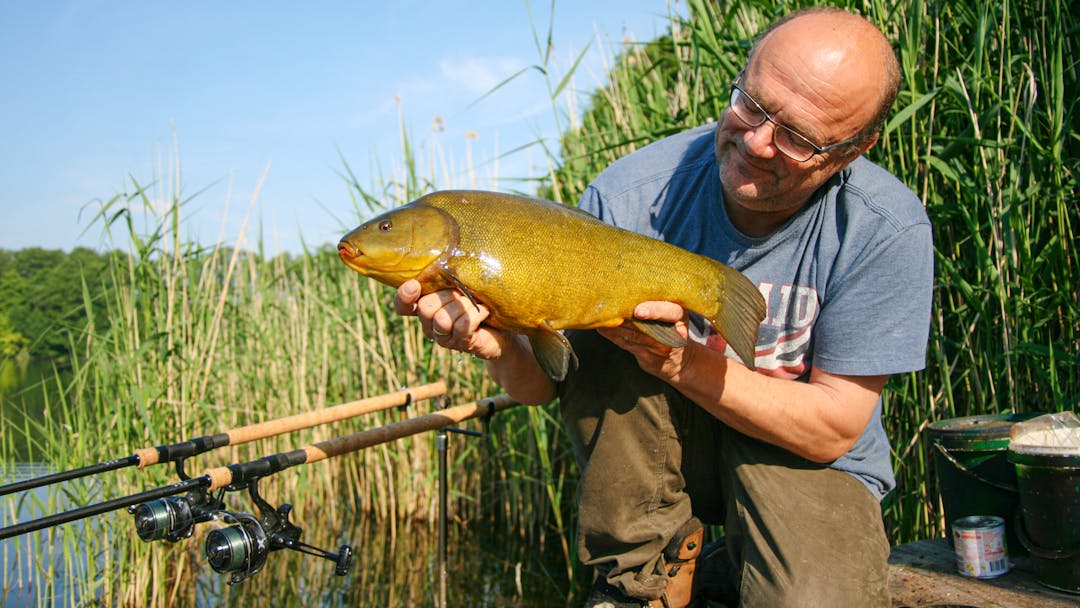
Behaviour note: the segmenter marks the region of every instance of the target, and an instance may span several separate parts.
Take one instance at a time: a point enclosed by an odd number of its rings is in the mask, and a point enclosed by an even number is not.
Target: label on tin
[[[991,578],[1003,575],[1009,570],[1010,566],[1006,550],[1004,519],[993,516],[974,516],[958,519],[953,524],[953,536],[959,574],[979,578]]]

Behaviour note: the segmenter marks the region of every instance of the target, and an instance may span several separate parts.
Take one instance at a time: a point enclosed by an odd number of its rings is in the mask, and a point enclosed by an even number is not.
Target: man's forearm
[[[554,383],[541,369],[534,358],[530,343],[526,337],[518,334],[504,333],[500,356],[486,361],[487,372],[513,399],[526,404],[542,404],[550,401],[556,397],[556,388]]]
[[[694,349],[694,358],[678,377],[668,380],[683,394],[729,426],[746,435],[777,445],[812,461],[825,463],[835,460],[847,452],[860,437],[873,412],[887,376],[839,376],[812,369],[809,383],[777,378],[754,372],[714,351],[699,345],[690,345],[687,349]]]

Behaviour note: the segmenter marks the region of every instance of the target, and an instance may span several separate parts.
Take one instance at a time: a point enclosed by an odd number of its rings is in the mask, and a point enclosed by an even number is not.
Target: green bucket
[[[1026,446],[1023,451],[1009,451],[1008,458],[1015,466],[1018,484],[1020,509],[1013,526],[1018,532],[1019,538],[1029,553],[1036,579],[1045,586],[1073,593],[1080,593],[1080,454],[1065,454],[1049,451],[1040,452]]]
[[[973,416],[943,420],[930,424],[927,431],[931,441],[931,448],[947,527],[946,535],[952,545],[951,525],[955,520],[972,516],[998,516],[1006,521],[1006,543],[1009,554],[1022,555],[1026,553],[1015,534],[1012,523],[1019,504],[1015,466],[1008,460],[1009,435],[1014,423],[1030,418],[1035,414],[1007,414]]]

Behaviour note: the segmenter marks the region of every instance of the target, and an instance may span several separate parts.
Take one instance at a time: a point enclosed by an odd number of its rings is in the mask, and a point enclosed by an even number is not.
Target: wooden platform
[[[936,606],[958,606],[976,608],[1080,608],[1080,596],[1052,590],[1038,583],[1031,570],[1029,561],[1023,558],[1014,559],[1014,565],[1008,573],[993,579],[977,579],[957,574],[954,552],[945,539],[919,541],[894,547],[890,557],[890,589],[894,607],[917,608]]]

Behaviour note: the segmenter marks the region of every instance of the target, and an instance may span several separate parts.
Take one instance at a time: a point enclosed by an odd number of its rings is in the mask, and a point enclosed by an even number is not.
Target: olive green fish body
[[[343,238],[338,250],[348,267],[395,287],[411,277],[420,280],[424,293],[455,287],[490,310],[487,325],[529,336],[539,363],[551,377],[561,380],[574,353],[558,330],[613,327],[632,317],[635,306],[642,301],[672,301],[709,319],[751,369],[758,324],[764,317],[764,303],[758,290],[740,273],[711,259],[642,235],[610,226],[577,209],[528,197],[480,191],[440,191],[371,219]],[[674,347],[684,343],[672,329],[642,323],[641,328]]]

